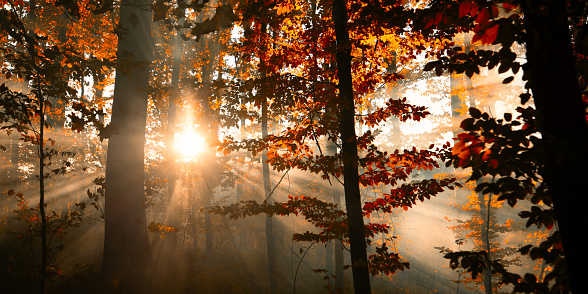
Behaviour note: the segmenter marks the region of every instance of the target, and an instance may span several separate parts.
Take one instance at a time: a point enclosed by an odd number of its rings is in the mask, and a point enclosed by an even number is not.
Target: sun
[[[174,142],[174,148],[177,154],[185,161],[190,161],[194,160],[202,153],[208,148],[207,144],[204,138],[192,130],[188,130],[181,133],[176,134]]]

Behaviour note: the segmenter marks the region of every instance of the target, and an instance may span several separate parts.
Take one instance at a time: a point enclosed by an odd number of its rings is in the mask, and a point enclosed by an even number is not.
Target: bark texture
[[[150,263],[150,250],[148,238],[145,205],[144,180],[144,150],[149,80],[149,63],[152,57],[152,49],[151,28],[152,18],[149,0],[121,1],[120,16],[120,24],[122,33],[119,38],[117,55],[118,59],[112,115],[112,123],[119,131],[109,139],[107,155],[105,209],[105,228],[104,251],[101,272],[101,277],[113,286],[121,288],[127,293],[144,293],[145,272]]]

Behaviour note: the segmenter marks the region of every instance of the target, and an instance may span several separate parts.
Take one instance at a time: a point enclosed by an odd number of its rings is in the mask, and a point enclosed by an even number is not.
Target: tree
[[[0,11],[2,18],[0,36],[8,46],[2,48],[3,74],[8,79],[18,79],[30,85],[30,89],[21,88],[21,92],[12,91],[4,83],[0,89],[2,100],[1,129],[10,133],[14,131],[18,132],[22,140],[35,146],[38,161],[36,177],[39,181],[38,190],[39,204],[30,208],[23,192],[7,191],[10,197],[16,196],[18,203],[15,212],[18,219],[26,222],[26,233],[16,233],[18,237],[30,243],[34,257],[37,245],[40,244],[40,265],[34,265],[38,270],[37,292],[44,293],[49,289],[48,284],[50,278],[57,270],[53,267],[56,253],[64,247],[59,241],[63,238],[69,228],[79,226],[87,203],[76,203],[76,208],[63,213],[50,210],[46,192],[53,175],[65,174],[72,169],[73,152],[58,150],[55,146],[56,140],[50,138],[54,133],[47,132],[52,128],[49,122],[52,108],[59,108],[52,104],[50,98],[59,98],[60,102],[78,99],[75,89],[69,85],[70,77],[85,71],[97,71],[107,64],[95,59],[97,67],[93,67],[85,62],[88,58],[83,51],[65,44],[64,40],[55,40],[51,25],[44,27],[36,22],[37,10],[37,3],[33,0],[28,7],[22,1],[16,2],[3,2]],[[55,15],[50,11],[61,8],[53,3],[42,3],[39,7],[45,8],[51,12],[44,14],[49,22],[55,21]],[[55,159],[60,156],[67,157],[60,165],[55,164]],[[18,156],[12,159],[17,165]]]
[[[486,195],[482,193],[476,193],[473,191],[468,197],[468,203],[464,205],[454,204],[458,209],[472,214],[471,219],[463,220],[456,219],[457,224],[450,227],[458,237],[456,241],[460,245],[471,242],[473,246],[473,250],[483,250],[489,253],[489,258],[499,260],[502,265],[506,267],[517,263],[519,256],[510,257],[517,253],[518,248],[512,247],[503,247],[507,245],[499,242],[507,238],[498,238],[502,235],[508,233],[514,229],[513,220],[507,219],[504,224],[500,224],[496,216],[505,202],[497,201],[498,195]],[[484,293],[495,293],[502,285],[494,283],[491,268],[485,268],[483,272],[483,278],[476,280],[466,279],[464,282],[483,284]],[[473,190],[478,183],[470,182],[463,186]],[[436,247],[443,252],[453,252],[443,247]],[[494,278],[499,277],[499,275],[494,275]]]
[[[577,205],[565,198],[573,194],[581,188],[581,179],[587,177],[583,172],[573,173],[569,176],[562,172],[586,163],[588,159],[584,151],[588,138],[584,102],[578,83],[578,78],[583,83],[583,75],[578,76],[575,67],[575,53],[583,52],[582,26],[577,21],[571,24],[577,31],[578,42],[572,43],[568,21],[578,18],[568,18],[566,13],[567,7],[571,11],[585,11],[586,3],[582,1],[499,1],[485,2],[468,0],[448,6],[452,9],[443,12],[433,9],[441,19],[448,20],[441,23],[432,20],[426,25],[443,30],[449,33],[461,30],[474,32],[473,42],[498,45],[498,50],[479,50],[468,53],[459,52],[430,64],[429,69],[435,68],[440,73],[446,68],[456,72],[465,72],[470,76],[479,72],[479,67],[498,68],[501,74],[511,70],[514,75],[522,68],[525,87],[531,91],[520,95],[522,104],[526,104],[532,96],[542,125],[537,128],[541,132],[544,149],[545,168],[539,171],[550,191],[549,203],[553,202],[559,225],[572,290],[581,291],[582,264],[586,262],[587,256],[582,250],[572,226],[587,224],[572,220],[572,216],[580,213]],[[511,47],[515,42],[526,45],[526,63],[521,65]],[[545,220],[552,211],[539,209],[532,213],[545,213]],[[505,79],[502,83],[511,83],[515,77],[511,76]],[[439,2],[438,9],[446,6]],[[447,28],[446,23],[451,23],[453,27]],[[552,240],[557,238],[558,234],[554,234]],[[466,20],[474,20],[471,24]],[[429,20],[435,19],[429,15]]]
[[[341,145],[342,159],[343,164],[344,192],[347,209],[347,218],[348,224],[354,287],[355,293],[371,293],[368,264],[366,237],[359,185],[359,168],[357,140],[355,129],[355,108],[351,67],[351,45],[347,25],[348,20],[347,13],[346,0],[334,0],[332,7],[333,21],[335,26],[336,44],[336,55],[339,97]]]
[[[531,89],[534,101],[542,121],[541,131],[545,153],[545,168],[542,173],[549,189],[557,217],[572,291],[576,293],[583,291],[584,283],[585,265],[588,261],[588,255],[582,245],[582,241],[575,228],[588,226],[588,220],[576,217],[583,214],[581,207],[571,197],[584,189],[583,181],[588,177],[588,170],[577,167],[588,164],[586,149],[588,145],[588,126],[586,122],[586,108],[578,83],[578,77],[575,68],[574,49],[571,41],[565,1],[524,1],[520,2],[523,17],[527,63],[523,68],[528,78],[527,86]],[[562,171],[575,171],[568,174]]]
[[[277,288],[278,268],[277,264],[276,243],[273,226],[273,218],[266,214],[266,245],[270,286],[270,293],[277,293]],[[270,204],[273,202],[272,195],[272,186],[268,161],[267,150],[263,151],[261,156],[264,197],[264,201]],[[268,106],[269,102],[267,97],[265,95],[270,84],[264,84],[261,89],[261,127],[262,139],[266,139],[268,135]],[[267,34],[267,24],[262,23],[262,34]],[[268,74],[267,72],[260,72],[261,79],[266,79]],[[263,63],[267,57],[262,53],[261,59]],[[267,48],[268,44],[264,44],[263,48]]]
[[[369,274],[391,274],[408,266],[397,254],[389,252],[386,243],[375,250],[376,254],[367,257],[366,246],[375,234],[386,233],[389,227],[385,224],[363,224],[363,217],[378,211],[388,212],[399,207],[406,209],[437,194],[445,188],[455,186],[452,179],[437,180],[431,179],[409,183],[405,182],[413,170],[428,170],[438,167],[436,159],[442,153],[432,145],[431,150],[404,149],[390,153],[379,150],[373,143],[375,136],[370,130],[360,135],[355,134],[355,122],[372,127],[395,115],[400,121],[419,120],[428,114],[425,108],[408,104],[405,99],[391,99],[368,115],[356,119],[356,101],[364,103],[364,95],[371,93],[381,84],[402,78],[399,74],[385,74],[385,66],[378,53],[390,51],[374,39],[394,39],[396,35],[391,31],[373,33],[372,27],[366,32],[356,26],[351,26],[357,38],[349,40],[347,17],[334,19],[334,15],[328,13],[333,7],[331,2],[319,2],[317,10],[323,13],[315,25],[309,21],[310,17],[298,11],[308,11],[309,2],[275,3],[271,10],[266,10],[263,3],[254,1],[244,8],[243,19],[256,21],[245,27],[243,47],[251,63],[258,64],[252,57],[266,36],[261,33],[260,22],[282,29],[275,37],[269,61],[258,66],[263,69],[267,67],[275,74],[268,78],[273,84],[271,111],[289,124],[285,129],[262,140],[254,139],[239,141],[227,138],[219,145],[226,153],[243,148],[256,153],[268,148],[268,161],[274,169],[285,174],[295,168],[312,172],[331,182],[339,181],[342,174],[345,182],[347,209],[354,211],[347,216],[339,204],[304,195],[290,195],[289,201],[270,204],[246,201],[224,206],[212,206],[208,211],[236,218],[263,213],[274,215],[302,214],[319,232],[294,233],[294,240],[314,243],[335,240],[346,243],[353,239],[354,260],[351,265],[356,273],[363,271],[355,280],[358,284],[356,291],[369,290]],[[233,86],[225,97],[226,101],[242,101],[258,95],[259,84],[268,82],[252,79]],[[391,192],[361,204],[359,184],[366,186],[381,185],[391,186]],[[338,154],[323,154],[319,141],[321,137],[326,137],[331,144],[342,145]],[[337,23],[338,33],[346,36],[337,36],[337,45],[334,41],[337,33],[331,29],[333,22]],[[261,101],[253,99],[252,104],[259,106]],[[346,4],[337,3],[335,11]],[[365,150],[360,159],[358,149]],[[293,9],[299,6],[305,6],[302,10]],[[231,112],[230,107],[223,108],[227,112]],[[309,54],[293,54],[305,51]],[[313,154],[318,148],[319,154]]]
[[[118,131],[109,139],[108,146],[106,176],[107,184],[104,209],[105,221],[104,249],[101,272],[101,276],[107,281],[119,286],[129,292],[140,293],[145,285],[150,256],[145,206],[144,173],[144,157],[145,129],[149,88],[149,64],[152,55],[151,26],[152,20],[150,7],[151,1],[122,1],[120,9],[120,18],[119,25],[122,29],[119,36],[117,56],[117,67],[112,114],[112,124]]]

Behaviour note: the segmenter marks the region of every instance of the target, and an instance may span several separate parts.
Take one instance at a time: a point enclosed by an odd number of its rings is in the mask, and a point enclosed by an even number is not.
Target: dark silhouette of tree
[[[577,232],[577,228],[588,227],[588,220],[577,217],[583,214],[582,206],[572,200],[585,189],[583,183],[588,176],[588,171],[580,167],[588,165],[588,126],[586,122],[586,106],[582,98],[575,68],[575,60],[566,10],[567,6],[565,1],[532,1],[520,0],[523,17],[527,62],[523,68],[528,79],[526,86],[530,89],[542,123],[540,128],[545,154],[545,169],[541,172],[548,186],[557,217],[568,274],[573,292],[580,293],[584,288],[585,265],[588,261],[588,254],[582,244],[581,236]]]
[[[334,0],[332,6],[332,15],[335,29],[336,41],[336,58],[339,96],[341,145],[343,168],[344,192],[346,205],[352,268],[354,289],[355,293],[371,293],[367,254],[366,234],[365,230],[359,184],[359,168],[357,140],[355,129],[355,108],[351,67],[351,45],[347,25],[348,20],[346,2],[345,0]]]

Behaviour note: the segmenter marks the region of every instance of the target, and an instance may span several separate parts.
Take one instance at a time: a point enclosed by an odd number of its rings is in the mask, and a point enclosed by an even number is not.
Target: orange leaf
[[[482,160],[484,161],[488,160],[488,159],[490,155],[491,154],[489,150],[488,150],[484,152],[482,156]]]

